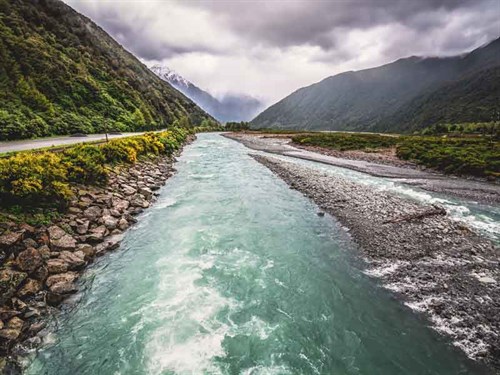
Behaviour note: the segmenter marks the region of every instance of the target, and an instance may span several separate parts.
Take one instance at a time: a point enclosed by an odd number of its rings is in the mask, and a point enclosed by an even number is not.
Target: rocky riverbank
[[[118,167],[110,173],[108,184],[104,187],[77,186],[73,189],[74,197],[64,215],[57,221],[47,226],[34,227],[24,223],[18,224],[12,222],[2,223],[0,230],[0,259],[2,264],[0,268],[0,373],[19,373],[17,358],[41,343],[39,334],[44,328],[49,315],[57,312],[64,299],[76,292],[78,287],[77,281],[80,274],[95,258],[118,248],[123,233],[138,220],[135,217],[149,207],[155,199],[160,188],[175,171],[172,165],[175,159],[167,157],[158,157],[157,159],[139,161],[135,165]]]
[[[349,181],[344,178],[270,157],[254,155],[255,159],[270,169],[292,187],[311,198],[320,208],[333,215],[346,227],[359,247],[367,263],[366,273],[370,276],[379,279],[381,283],[404,301],[405,305],[415,311],[425,314],[434,329],[451,338],[455,345],[465,351],[471,358],[482,361],[500,370],[500,276],[499,249],[488,240],[481,237],[462,224],[448,218],[444,209],[440,207],[423,205]]]

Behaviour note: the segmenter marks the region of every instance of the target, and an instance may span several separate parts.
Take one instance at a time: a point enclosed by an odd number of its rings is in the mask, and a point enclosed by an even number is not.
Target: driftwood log
[[[416,220],[420,220],[426,217],[434,216],[439,215],[446,215],[446,210],[442,207],[436,205],[432,205],[432,208],[428,209],[418,212],[414,212],[406,215],[402,215],[395,218],[390,219],[383,222],[384,224],[393,223],[407,222]]]

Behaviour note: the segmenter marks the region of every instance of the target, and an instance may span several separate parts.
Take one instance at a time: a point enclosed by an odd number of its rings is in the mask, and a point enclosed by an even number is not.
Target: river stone
[[[147,199],[151,199],[153,194],[151,190],[152,189],[146,188],[148,187],[144,187],[139,189],[139,193],[143,195]]]
[[[58,283],[64,282],[67,283],[71,283],[75,281],[78,277],[78,274],[75,272],[66,272],[68,273],[64,273],[50,276],[46,281],[46,284],[49,288]]]
[[[128,208],[130,204],[128,201],[117,197],[113,197],[113,201],[112,203],[113,209],[118,210],[116,211],[122,212]]]
[[[76,232],[81,235],[87,234],[89,226],[90,223],[87,219],[80,224],[78,224],[76,228]]]
[[[128,228],[129,224],[127,220],[125,218],[121,218],[118,223],[118,228],[123,231]]]
[[[103,225],[97,227],[90,230],[90,234],[87,236],[87,240],[91,242],[102,242],[102,241],[107,234],[108,233],[107,228]]]
[[[2,321],[6,321],[17,315],[21,314],[21,312],[16,310],[4,307],[0,308],[0,320]]]
[[[43,264],[43,260],[38,250],[33,248],[28,248],[19,254],[16,260],[17,267],[21,270],[30,273],[34,271]]]
[[[111,216],[118,218],[121,216],[120,210],[119,212],[117,209],[113,208],[109,210]]]
[[[42,289],[42,287],[41,283],[37,280],[32,279],[28,279],[21,289],[17,292],[17,295],[22,298],[34,295]]]
[[[72,282],[61,281],[52,285],[49,289],[51,293],[59,295],[61,295],[73,293],[77,291],[77,289],[76,285]]]
[[[18,243],[22,240],[23,234],[23,232],[12,232],[7,234],[3,234],[0,238],[0,248],[8,249],[10,247]]]
[[[99,207],[95,206],[91,206],[84,211],[84,216],[89,219],[89,220],[94,222],[101,217],[101,210]]]
[[[66,233],[63,229],[58,226],[55,225],[50,227],[47,230],[49,237],[50,240],[57,240],[63,237]]]
[[[60,253],[59,259],[63,261],[67,264],[68,269],[72,270],[80,268],[86,264],[84,257],[85,257],[84,253],[80,251],[72,252],[66,251],[64,251]]]
[[[116,228],[118,224],[118,223],[117,219],[111,216],[104,216],[103,219],[104,224],[107,229],[112,230]]]
[[[137,190],[129,185],[123,184],[121,187],[122,192],[126,195],[132,195],[136,193],[137,191]]]
[[[79,244],[76,249],[77,251],[81,251],[84,254],[85,258],[85,259],[89,259],[93,258],[95,254],[95,250],[93,246],[89,244]]]
[[[0,272],[0,305],[2,305],[10,299],[15,293],[21,284],[27,276],[27,274],[23,272],[14,271],[9,269],[2,269]]]
[[[68,264],[64,261],[60,259],[56,258],[57,259],[51,259],[47,261],[47,266],[49,274],[54,274],[63,273],[67,271],[68,269]]]
[[[53,250],[57,251],[70,250],[74,250],[76,246],[76,241],[70,234],[66,234],[57,240],[51,240],[50,243]]]
[[[150,203],[143,198],[139,196],[135,196],[131,201],[130,204],[135,207],[146,208],[148,208]]]

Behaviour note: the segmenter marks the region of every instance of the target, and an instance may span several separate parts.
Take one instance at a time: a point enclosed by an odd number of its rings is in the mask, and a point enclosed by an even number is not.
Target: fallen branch
[[[408,222],[410,221],[423,219],[423,218],[432,216],[441,215],[446,215],[446,210],[442,207],[436,205],[432,205],[432,209],[430,209],[423,211],[400,216],[395,218],[384,221],[383,224],[392,223]]]

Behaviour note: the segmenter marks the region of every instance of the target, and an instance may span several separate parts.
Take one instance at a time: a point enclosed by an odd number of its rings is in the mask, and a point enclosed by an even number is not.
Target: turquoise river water
[[[433,374],[437,375],[480,374],[485,373],[450,343],[426,326],[425,321],[409,311],[362,273],[362,262],[356,257],[357,251],[346,232],[331,216],[319,217],[315,205],[248,156],[248,150],[240,144],[216,134],[201,134],[196,142],[186,148],[177,165],[178,173],[168,181],[155,205],[140,217],[139,224],[127,233],[120,249],[100,259],[83,275],[78,300],[59,316],[44,344],[29,366],[28,374],[72,375],[89,374],[115,375],[124,374],[358,374],[368,375]]]

